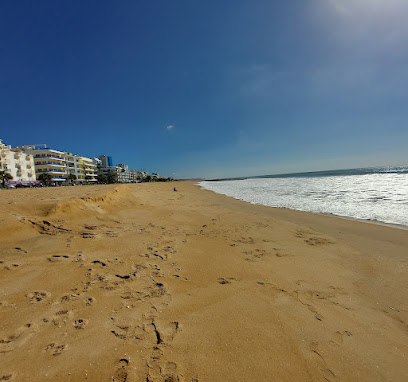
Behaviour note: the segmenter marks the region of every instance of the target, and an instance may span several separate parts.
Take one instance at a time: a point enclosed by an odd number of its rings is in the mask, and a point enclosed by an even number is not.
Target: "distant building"
[[[130,182],[129,177],[129,171],[127,171],[121,167],[117,166],[112,166],[110,167],[101,167],[97,169],[98,173],[98,177],[102,178],[105,182],[110,183],[128,183]]]
[[[67,166],[67,181],[71,180],[69,175],[74,175],[76,179],[70,182],[77,183],[92,183],[97,181],[96,177],[97,177],[96,165],[93,160],[93,159],[77,155],[73,155],[72,153],[65,153],[65,157]]]
[[[44,144],[38,145],[28,145],[20,146],[19,149],[34,156],[35,173],[37,178],[42,174],[50,174],[54,183],[61,184],[68,181],[74,183],[96,182],[96,166],[91,158],[89,158],[49,148]],[[69,175],[75,175],[75,180],[70,180]]]
[[[129,179],[131,183],[135,183],[140,182],[143,178],[143,173],[141,171],[133,170],[129,170]]]
[[[3,144],[1,139],[0,142],[0,171],[6,171],[14,178],[8,183],[13,184],[33,184],[37,183],[36,180],[35,168],[34,163],[34,159],[33,155],[25,153],[19,148],[11,148],[11,146]]]
[[[130,170],[128,164],[121,163],[115,166],[108,164],[112,162],[112,157],[105,155],[101,155],[93,159],[93,163],[96,164],[99,181],[110,183],[136,183],[142,181],[147,175],[147,173],[135,170]]]
[[[129,171],[129,169],[128,165],[121,163],[117,165],[119,167],[126,171]]]
[[[61,151],[48,148],[46,144],[41,144],[37,145],[29,145],[19,146],[20,149],[26,153],[34,156],[35,171],[37,179],[41,174],[48,174],[52,177],[52,181],[56,183],[63,183],[66,179],[66,168],[65,153]]]
[[[96,159],[99,159],[101,162],[101,167],[105,168],[112,167],[113,165],[112,157],[107,155],[101,155]]]
[[[98,168],[102,167],[102,161],[98,158],[92,158],[92,160],[93,164],[97,167],[95,168]]]

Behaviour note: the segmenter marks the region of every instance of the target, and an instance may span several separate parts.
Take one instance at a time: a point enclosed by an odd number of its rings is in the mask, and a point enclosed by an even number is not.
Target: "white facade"
[[[42,174],[47,174],[51,175],[53,182],[60,183],[64,182],[66,179],[66,170],[65,153],[61,151],[55,150],[49,148],[45,145],[27,145],[18,147],[22,150],[34,156],[35,170],[37,178]]]
[[[35,170],[37,178],[41,174],[46,173],[52,176],[52,181],[56,183],[63,183],[69,181],[72,183],[81,183],[96,182],[96,166],[91,158],[84,157],[61,151],[48,148],[46,145],[26,145],[20,147],[21,150],[34,156]],[[70,181],[69,175],[75,175],[75,180]]]
[[[117,166],[114,166],[110,167],[104,167],[98,168],[98,175],[103,178],[105,182],[112,183],[128,183],[130,182],[129,177],[129,171],[124,170],[122,167]]]
[[[33,155],[24,152],[18,148],[11,148],[11,146],[3,144],[1,139],[0,142],[0,170],[8,172],[13,178],[9,183],[13,184],[20,183],[32,183],[36,182],[36,176],[35,171],[34,160]]]
[[[69,180],[69,175],[75,175],[76,179],[72,182],[77,183],[93,183],[97,181],[96,165],[93,159],[77,155],[73,155],[72,153],[65,153],[65,158],[67,167],[66,168],[68,180]]]

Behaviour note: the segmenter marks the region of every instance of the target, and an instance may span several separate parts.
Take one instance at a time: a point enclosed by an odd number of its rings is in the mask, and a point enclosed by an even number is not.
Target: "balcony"
[[[61,161],[65,161],[65,159],[61,157],[50,155],[35,155],[34,158],[37,159],[51,159]]]
[[[35,165],[37,167],[49,166],[53,167],[62,168],[66,168],[66,166],[67,165],[63,164],[48,162],[36,162]]]
[[[66,171],[65,170],[49,169],[40,169],[42,170],[37,170],[37,173],[41,174],[42,173],[47,173],[54,174],[52,173],[61,174],[66,174]]]

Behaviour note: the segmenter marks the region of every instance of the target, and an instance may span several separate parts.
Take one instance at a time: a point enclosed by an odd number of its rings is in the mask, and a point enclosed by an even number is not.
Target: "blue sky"
[[[177,177],[227,177],[408,163],[408,0],[264,0],[106,1],[102,0],[44,1],[5,0],[0,3],[0,139],[13,146],[34,143],[46,143],[51,147],[87,156],[112,155],[115,163],[126,162],[131,167]]]

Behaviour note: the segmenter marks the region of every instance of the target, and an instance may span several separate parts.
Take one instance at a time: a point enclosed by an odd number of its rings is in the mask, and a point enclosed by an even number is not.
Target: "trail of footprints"
[[[52,301],[50,292],[39,290],[30,292],[26,296],[28,304],[47,304],[48,307],[63,304],[49,317],[44,317],[36,326],[34,331],[32,322],[19,329],[12,335],[0,339],[0,353],[9,352],[21,345],[28,336],[36,332],[41,325],[52,325],[58,328],[71,325],[78,331],[86,330],[90,323],[88,319],[75,316],[75,311],[67,307],[70,303],[81,301],[86,306],[90,306],[96,303],[96,299],[90,295],[94,288],[100,288],[110,291],[115,291],[120,299],[110,318],[112,337],[122,341],[144,341],[144,346],[151,343],[152,354],[145,369],[146,380],[151,382],[168,381],[183,381],[183,373],[179,365],[163,360],[164,349],[173,340],[180,328],[179,322],[172,322],[165,324],[159,320],[159,312],[171,302],[171,296],[164,282],[157,280],[169,277],[184,279],[179,273],[181,269],[169,258],[177,252],[171,245],[167,245],[159,250],[148,247],[146,252],[139,256],[143,259],[141,263],[129,265],[118,258],[108,260],[98,259],[86,261],[81,252],[76,255],[58,254],[46,257],[50,263],[56,263],[77,261],[84,270],[84,280],[68,292]],[[113,377],[113,381],[126,381],[128,377],[129,360],[124,358],[117,361]],[[52,342],[44,345],[43,351],[54,357],[59,356],[69,349],[69,343]],[[54,234],[55,226],[45,224],[44,230],[46,234]],[[6,375],[1,380],[8,380]],[[49,232],[46,227],[51,227]]]
[[[156,279],[170,277],[183,279],[175,262],[171,262],[171,256],[177,252],[171,245],[167,245],[158,250],[155,245],[147,248],[146,252],[140,255],[144,262],[128,266],[118,258],[108,260],[96,259],[89,262],[87,268],[81,251],[75,256],[64,254],[55,254],[47,258],[49,262],[56,263],[76,261],[85,268],[85,279],[81,284],[59,298],[58,302],[64,304],[82,299],[86,306],[90,306],[97,302],[95,298],[89,295],[93,288],[100,288],[110,291],[115,290],[119,293],[120,301],[110,317],[111,326],[110,331],[113,337],[121,341],[141,341],[151,344],[151,357],[147,363],[146,382],[173,381],[184,381],[182,368],[178,364],[163,360],[164,350],[180,330],[179,322],[162,323],[159,319],[159,311],[171,302],[171,296],[165,284]],[[120,226],[110,227],[103,225],[84,225],[85,230],[76,232],[61,225],[44,220],[39,222],[22,218],[40,233],[49,235],[68,234],[67,247],[71,246],[72,239],[76,236],[86,239],[92,239],[102,235],[106,237],[115,237]],[[269,254],[281,258],[287,255],[275,247],[272,252],[261,248],[252,249],[256,244],[254,238],[250,237],[240,237],[232,241],[231,246],[240,248],[245,260],[251,262],[258,261]],[[58,327],[71,323],[77,331],[85,330],[89,324],[88,319],[75,317],[72,310],[63,308],[57,311],[49,318],[43,318],[42,324],[51,324]],[[20,343],[37,329],[33,329],[33,324],[29,323],[17,330],[13,335],[0,339],[0,353],[11,351]],[[324,296],[313,290],[308,294],[299,289],[289,294],[312,311],[318,321],[323,319],[312,304],[307,301],[311,298],[321,298],[336,304],[331,295]],[[124,381],[128,379],[129,359],[123,358],[116,361],[113,381]],[[49,302],[51,295],[48,291],[33,291],[26,296],[29,303],[38,304]],[[54,342],[44,345],[44,351],[53,356],[59,356],[69,348],[69,344]],[[330,240],[311,236],[307,233],[299,231],[294,236],[303,239],[307,245],[331,244]],[[146,227],[134,226],[132,230],[142,234],[154,230],[158,230],[162,233],[159,239],[168,238],[171,233],[164,228],[150,224]],[[344,336],[351,336],[350,331],[337,331],[332,342],[341,343]],[[222,285],[234,283],[237,279],[220,277],[217,281]],[[202,225],[199,234],[208,236],[207,225]],[[0,381],[13,378],[13,373],[0,377]],[[8,269],[16,268],[20,264],[10,264]],[[329,377],[333,377],[330,370],[325,366]],[[315,347],[311,351],[320,356]],[[261,287],[268,283],[257,282]],[[281,288],[280,293],[288,293]],[[15,249],[19,251],[27,252],[20,248]],[[136,312],[140,312],[138,318]]]
[[[111,332],[117,339],[124,341],[143,341],[152,345],[151,356],[147,364],[146,381],[154,382],[165,381],[183,381],[183,374],[179,366],[172,362],[167,362],[162,359],[165,347],[171,342],[181,328],[179,322],[172,322],[165,324],[159,320],[159,312],[171,302],[171,296],[165,284],[156,279],[170,277],[179,271],[176,263],[168,261],[171,254],[175,252],[171,246],[166,246],[160,251],[149,247],[147,252],[140,256],[150,260],[154,260],[158,262],[135,266],[134,271],[127,275],[131,277],[122,280],[133,280],[142,281],[137,290],[128,285],[128,281],[123,281],[124,287],[120,295],[122,301],[114,310],[111,320],[112,327]],[[114,375],[114,381],[126,381],[128,373],[127,371],[128,361],[122,360]],[[167,261],[166,267],[159,264]],[[166,268],[168,275],[165,274],[162,268]]]
[[[172,322],[167,325],[158,322],[158,312],[171,302],[171,296],[163,282],[155,281],[159,278],[172,277],[187,280],[179,274],[180,270],[175,262],[169,261],[172,254],[177,252],[171,245],[165,245],[160,251],[148,246],[146,253],[140,255],[144,261],[139,264],[128,266],[118,258],[107,260],[96,259],[89,262],[87,267],[81,250],[76,255],[58,254],[48,256],[47,260],[51,263],[78,262],[85,268],[85,280],[53,302],[48,291],[39,290],[30,292],[26,296],[27,302],[33,304],[45,304],[49,305],[61,304],[65,305],[82,300],[86,307],[96,303],[96,299],[88,294],[95,288],[119,291],[120,301],[111,318],[111,333],[115,338],[125,341],[148,341],[152,347],[152,355],[147,365],[146,376],[146,381],[182,381],[183,377],[180,371],[180,367],[174,363],[162,361],[163,349],[174,337],[180,329],[179,322]],[[56,327],[61,327],[71,324],[78,331],[86,330],[90,320],[75,317],[75,312],[67,308],[61,308],[48,317],[42,318],[40,322],[34,325],[29,323],[18,329],[11,335],[0,337],[0,353],[10,352],[22,344],[31,335],[37,332],[41,325],[52,325]],[[21,219],[34,227],[39,233],[48,235],[69,234],[66,247],[70,247],[75,232],[62,226],[45,221],[39,221],[27,220]],[[43,350],[52,356],[59,356],[69,349],[69,343],[52,342],[44,345]],[[116,365],[116,370],[113,377],[114,381],[127,381],[129,360],[121,358]],[[95,238],[102,227],[85,225],[86,232],[78,233],[84,238]],[[137,320],[133,317],[126,317],[123,312],[135,310],[142,312]],[[104,235],[112,237],[118,236],[115,232],[104,226]],[[10,373],[0,376],[0,381],[14,379],[14,374]],[[2,261],[0,262],[11,269],[20,265],[9,265]],[[16,248],[16,250],[26,253],[22,248]],[[168,234],[162,226],[163,235]],[[6,302],[2,302],[2,306],[6,306]],[[148,228],[154,228],[153,224]],[[137,284],[134,288],[133,283]]]
[[[102,237],[115,238],[119,236],[120,232],[126,232],[126,230],[119,221],[113,220],[114,225],[100,224],[101,225],[85,224],[80,228],[75,229],[64,226],[65,220],[59,220],[54,221],[44,220],[37,220],[28,218],[23,216],[19,216],[19,220],[23,223],[29,225],[39,233],[43,235],[49,235],[53,236],[58,235],[68,235],[70,236],[66,239],[67,247],[71,247],[72,240],[76,237],[87,239],[92,239],[98,237]]]

